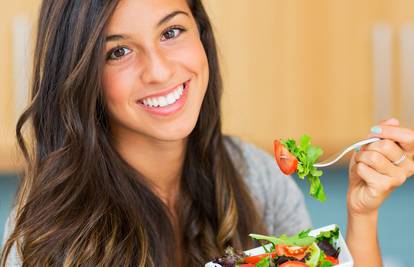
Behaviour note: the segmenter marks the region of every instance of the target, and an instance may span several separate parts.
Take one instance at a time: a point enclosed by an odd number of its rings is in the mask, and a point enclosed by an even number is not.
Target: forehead
[[[115,31],[122,31],[123,29],[127,30],[133,28],[139,27],[140,29],[156,28],[158,21],[168,14],[174,11],[184,11],[191,15],[191,13],[186,0],[120,0],[109,21],[107,27],[108,32]]]

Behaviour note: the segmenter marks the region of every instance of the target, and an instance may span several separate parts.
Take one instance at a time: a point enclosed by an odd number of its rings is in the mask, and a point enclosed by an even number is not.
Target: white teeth
[[[147,106],[154,107],[158,107],[158,106],[162,107],[173,104],[174,103],[180,98],[183,93],[184,88],[184,84],[182,84],[174,91],[165,96],[158,97],[152,98],[147,98],[142,101],[143,104]]]
[[[176,91],[173,92],[174,96],[175,99],[179,99],[180,96],[178,92]]]
[[[171,93],[167,95],[167,102],[168,104],[172,104],[176,102],[176,98],[175,98],[173,93]]]
[[[167,100],[164,96],[160,96],[162,97],[158,97],[158,101],[160,106],[163,107],[168,105]]]
[[[159,106],[159,103],[157,99],[153,98],[149,100],[151,101],[149,102],[153,105],[150,106],[155,107]]]

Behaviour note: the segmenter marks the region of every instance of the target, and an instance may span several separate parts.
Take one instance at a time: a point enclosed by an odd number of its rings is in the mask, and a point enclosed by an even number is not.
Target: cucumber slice
[[[318,247],[316,243],[312,243],[307,250],[307,253],[310,253],[310,256],[308,260],[306,260],[306,264],[307,264],[311,267],[317,267],[318,265],[319,260],[321,251],[319,247]]]

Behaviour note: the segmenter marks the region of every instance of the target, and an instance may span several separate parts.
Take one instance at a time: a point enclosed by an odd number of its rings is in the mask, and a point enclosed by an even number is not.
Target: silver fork
[[[375,137],[373,138],[365,139],[355,143],[351,145],[344,149],[340,152],[331,156],[325,160],[314,164],[313,166],[319,168],[326,167],[331,165],[335,163],[343,157],[344,155],[353,150],[364,145],[375,142],[380,140],[380,138]]]

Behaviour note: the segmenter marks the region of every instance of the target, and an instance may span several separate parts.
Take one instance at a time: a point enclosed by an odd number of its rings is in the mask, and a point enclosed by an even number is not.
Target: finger
[[[371,185],[375,185],[378,181],[385,180],[388,178],[384,175],[377,172],[366,164],[362,162],[359,162],[352,166],[351,173],[362,179],[366,184]]]
[[[384,175],[395,177],[407,177],[404,169],[399,167],[395,165],[387,158],[382,154],[380,152],[369,150],[370,151],[358,152],[355,157],[355,161],[358,163],[363,163],[367,165],[376,171]]]
[[[399,143],[406,151],[410,153],[414,152],[414,131],[410,129],[405,128],[401,128],[397,126],[383,125],[378,125],[371,128],[371,136],[380,137],[378,138],[386,139],[390,139],[394,141]]]
[[[380,123],[380,125],[398,126],[400,125],[400,123],[398,119],[394,118],[390,118],[390,119],[385,120]]]
[[[388,192],[397,187],[403,184],[407,180],[400,178],[387,176],[380,173],[364,163],[360,162],[353,166],[351,171],[363,180],[366,184],[374,189],[379,193]]]
[[[384,139],[370,144],[365,147],[363,151],[375,151],[382,154],[395,166],[394,162],[398,161],[405,155],[406,158],[397,165],[401,168],[405,171],[406,176],[411,176],[414,172],[414,162],[410,155],[405,152],[398,144],[393,141],[388,139]]]
[[[389,139],[382,139],[382,140],[375,142],[369,144],[364,147],[364,151],[375,151],[380,153],[384,155],[389,161],[394,162],[399,160],[404,153],[403,149],[395,142]]]

